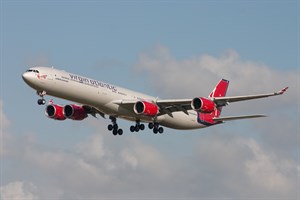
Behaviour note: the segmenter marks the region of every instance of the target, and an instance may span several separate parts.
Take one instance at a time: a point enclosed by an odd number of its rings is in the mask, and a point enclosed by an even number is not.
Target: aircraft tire
[[[42,105],[43,104],[42,99],[38,99],[37,103],[39,104],[37,105]]]
[[[113,129],[117,131],[118,130],[118,126],[119,125],[115,124],[113,125]]]
[[[149,123],[148,126],[149,129],[153,129],[154,128],[154,124],[153,123]]]
[[[108,125],[108,130],[111,131],[113,130],[113,125],[111,124]]]
[[[121,129],[120,129],[116,132],[120,135],[124,134],[123,133],[123,130]]]
[[[135,126],[135,131],[138,132],[139,132],[140,129],[138,125]]]
[[[161,127],[160,128],[159,126],[158,131],[161,135],[164,131],[165,130]]]
[[[135,126],[130,126],[130,130],[131,132],[135,132]]]
[[[145,125],[144,124],[140,124],[139,127],[140,130],[144,130],[145,129]]]

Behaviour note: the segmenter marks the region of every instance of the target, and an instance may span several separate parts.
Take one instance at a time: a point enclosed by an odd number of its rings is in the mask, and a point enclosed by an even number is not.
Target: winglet
[[[288,87],[283,88],[281,91],[280,91],[275,94],[281,95],[287,91]]]

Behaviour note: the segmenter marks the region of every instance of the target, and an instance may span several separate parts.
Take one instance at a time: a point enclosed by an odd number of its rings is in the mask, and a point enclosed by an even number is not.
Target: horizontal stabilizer
[[[266,115],[247,115],[243,116],[237,116],[223,117],[213,118],[213,121],[218,122],[229,121],[234,120],[245,119],[252,118],[267,117]]]

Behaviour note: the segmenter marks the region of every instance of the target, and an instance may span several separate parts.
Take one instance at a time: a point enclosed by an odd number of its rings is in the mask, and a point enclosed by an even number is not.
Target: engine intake
[[[63,107],[59,105],[53,104],[51,104],[46,107],[45,112],[46,116],[52,119],[59,120],[65,120],[66,118],[63,113]]]
[[[82,120],[86,118],[88,116],[85,110],[82,106],[77,106],[79,105],[70,104],[72,105],[68,105],[64,106],[63,111],[64,116],[67,118],[74,120]]]
[[[215,111],[216,107],[216,104],[212,101],[206,98],[201,97],[197,97],[192,100],[191,105],[192,109],[198,111],[205,113],[210,113],[214,111]]]
[[[145,101],[139,101],[135,103],[134,107],[134,111],[136,114],[140,114],[153,117],[157,115],[159,111],[159,109],[157,105],[153,103]]]

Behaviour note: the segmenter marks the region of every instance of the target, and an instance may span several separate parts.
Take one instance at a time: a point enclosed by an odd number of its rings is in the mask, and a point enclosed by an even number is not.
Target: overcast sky
[[[0,200],[87,199],[240,199],[299,199],[300,177],[300,131],[299,124],[300,118],[299,93],[300,89],[299,70],[300,62],[299,53],[300,2],[296,0],[280,1],[92,1],[15,1],[1,0],[1,94],[0,98],[1,140]],[[132,123],[119,119],[119,124],[125,132],[123,136],[113,136],[106,128],[110,120],[90,118],[80,122],[68,120],[61,122],[48,119],[44,114],[44,106],[37,106],[38,95],[22,81],[21,75],[28,67],[37,65],[50,66],[163,98],[193,98],[197,96],[207,96],[221,77],[230,80],[228,95],[237,95],[274,92],[286,86],[290,87],[284,96],[232,104],[223,109],[222,116],[245,114],[268,114],[269,118],[236,121],[205,129],[189,131],[179,131],[166,128],[163,135],[155,135],[149,130],[133,134],[128,130]],[[54,102],[65,104],[70,102],[55,98]]]

